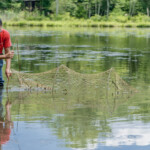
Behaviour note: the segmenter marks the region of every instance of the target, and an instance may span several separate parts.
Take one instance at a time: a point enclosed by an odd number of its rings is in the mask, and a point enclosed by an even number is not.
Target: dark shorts
[[[0,87],[0,121],[3,121],[4,117],[3,119],[3,106],[2,102],[3,96],[3,89],[4,88]]]
[[[3,65],[3,61],[4,60],[0,59],[0,86],[3,86],[4,84],[3,75],[2,71]]]

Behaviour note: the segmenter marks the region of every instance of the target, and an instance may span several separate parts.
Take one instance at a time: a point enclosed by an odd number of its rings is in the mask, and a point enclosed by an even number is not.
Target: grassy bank
[[[10,21],[4,22],[4,25],[7,26],[38,26],[43,27],[41,26],[54,27],[136,27],[140,28],[145,27],[150,27],[150,22],[135,22],[137,23],[129,22],[125,23],[113,22],[98,22],[89,20],[85,21],[87,20],[82,21],[84,20],[78,20],[76,21]]]
[[[4,12],[0,12],[0,19],[1,17],[3,21],[5,26],[38,26],[43,27],[41,26],[54,27],[140,27],[150,27],[150,17],[140,14],[136,16],[123,15],[114,13],[110,14],[110,16],[109,17],[96,15],[91,17],[92,18],[85,19],[83,18],[79,19],[74,17],[69,16],[71,15],[67,13],[66,14],[55,16],[56,15],[45,16],[38,13],[40,12],[35,11],[33,12],[21,11],[17,13],[13,11],[6,11]]]

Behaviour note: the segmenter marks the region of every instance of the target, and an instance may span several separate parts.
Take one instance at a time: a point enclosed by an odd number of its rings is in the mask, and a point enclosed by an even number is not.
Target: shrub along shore
[[[69,13],[64,14],[60,15],[52,15],[46,16],[41,14],[40,15],[38,11],[29,12],[27,11],[21,11],[17,13],[18,12],[10,11],[0,12],[0,17],[3,21],[5,26],[38,26],[43,27],[41,26],[54,27],[140,27],[150,27],[150,17],[143,14],[139,14],[134,16],[129,16],[128,14],[114,13],[113,12],[108,16],[102,16],[98,15],[92,16],[89,18],[81,18],[71,17]]]
[[[5,25],[10,26],[38,26],[61,27],[65,26],[70,27],[150,27],[150,0],[87,0],[38,0],[38,2],[33,4],[32,1],[29,6],[29,1],[19,0],[4,0],[1,2],[0,0],[0,17],[4,22]]]
[[[134,22],[136,23],[132,22],[123,23],[117,22],[107,22],[109,21],[104,22],[98,21],[100,22],[95,21],[87,20],[68,21],[30,21],[26,20],[28,21],[10,21],[4,22],[4,26],[28,26],[32,27],[36,26],[43,27],[45,26],[50,27],[135,27],[140,28],[144,27],[146,28],[150,27],[150,22]]]

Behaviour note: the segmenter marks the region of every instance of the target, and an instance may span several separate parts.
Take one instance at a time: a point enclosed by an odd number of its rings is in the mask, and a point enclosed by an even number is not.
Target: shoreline
[[[139,28],[150,28],[150,22],[139,22],[135,23],[131,22],[124,23],[114,22],[104,22],[84,21],[80,20],[74,21],[43,21],[45,20],[41,21],[30,21],[24,20],[26,21],[11,21],[5,22],[4,20],[4,26],[26,26],[33,27],[31,26],[36,27],[36,26],[39,27],[91,27],[95,28],[108,27],[119,27],[136,28],[134,27]]]

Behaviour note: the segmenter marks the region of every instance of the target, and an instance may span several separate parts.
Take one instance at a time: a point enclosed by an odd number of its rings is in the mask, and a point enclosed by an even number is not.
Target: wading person
[[[12,51],[10,51],[11,43],[10,35],[8,31],[4,30],[2,27],[2,21],[0,18],[0,86],[3,86],[4,84],[3,76],[2,75],[3,59],[6,59],[6,68],[5,73],[7,77],[8,80],[11,75],[11,59],[13,58],[14,54],[14,52]],[[3,54],[3,49],[5,50],[5,54]]]

